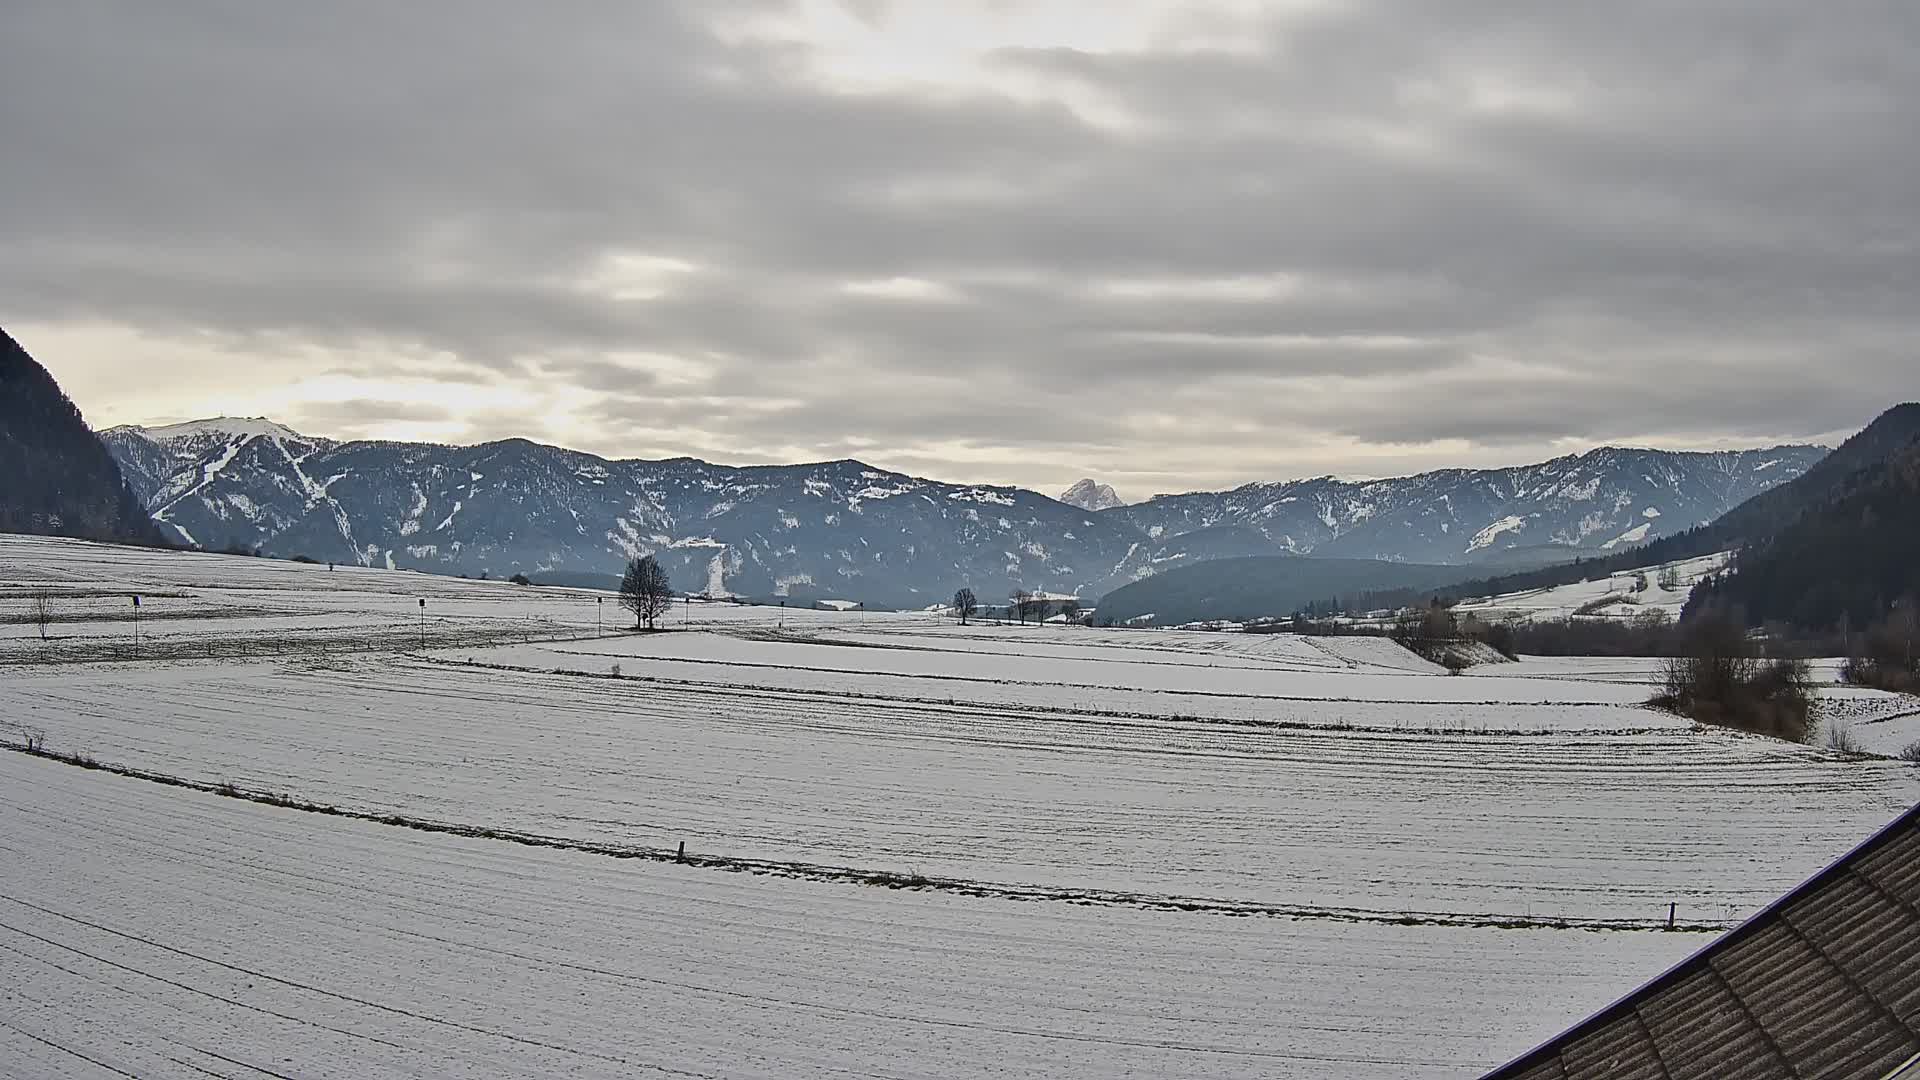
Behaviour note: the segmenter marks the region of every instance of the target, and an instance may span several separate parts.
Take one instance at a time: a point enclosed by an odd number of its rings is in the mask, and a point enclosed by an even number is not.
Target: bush
[[[523,586],[528,586],[532,584],[531,580],[523,573],[516,573],[508,579],[512,584]]]
[[[1493,624],[1504,629],[1498,642],[1491,635],[1484,640],[1504,652],[1542,656],[1673,656],[1681,652],[1681,636],[1672,620],[1662,611],[1655,609],[1641,612],[1627,619],[1601,619],[1583,618],[1525,621]]]
[[[1902,748],[1897,755],[1900,760],[1911,763],[1920,764],[1920,741],[1915,741]]]
[[[1849,648],[1849,657],[1840,670],[1841,679],[1847,683],[1903,693],[1920,693],[1920,649],[1915,646],[1920,637],[1920,620],[1916,620],[1914,601],[1909,597],[1884,620],[1874,625]]]
[[[1789,658],[1761,660],[1739,621],[1719,616],[1703,616],[1682,628],[1683,653],[1668,660],[1664,674],[1665,690],[1649,703],[1700,722],[1803,743],[1809,740],[1815,729],[1811,713],[1815,690],[1806,661]]]
[[[1825,730],[1825,746],[1829,749],[1850,754],[1859,754],[1863,751],[1849,724],[1829,723]]]
[[[1868,656],[1855,656],[1847,659],[1840,668],[1840,680],[1848,684],[1900,693],[1920,693],[1920,675],[1901,664],[1884,662]]]
[[[1627,594],[1610,593],[1604,596],[1595,598],[1579,605],[1575,610],[1574,615],[1592,615],[1614,605],[1634,605],[1639,602]]]
[[[1423,608],[1410,608],[1398,617],[1389,633],[1390,638],[1402,646],[1433,663],[1444,663],[1448,643],[1455,641],[1460,633],[1458,624],[1449,606],[1436,598]]]
[[[1519,660],[1518,634],[1513,622],[1483,623],[1470,617],[1464,629],[1467,634],[1484,642],[1508,660]]]

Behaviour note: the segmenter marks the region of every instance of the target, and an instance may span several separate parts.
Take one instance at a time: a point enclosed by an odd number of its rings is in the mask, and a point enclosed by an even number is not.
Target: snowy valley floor
[[[1920,768],[1702,730],[1640,707],[1652,669],[1640,661],[1530,661],[1453,679],[1380,641],[986,626],[962,628],[932,617],[709,606],[675,609],[689,633],[596,636],[593,594],[0,536],[0,739],[91,758],[150,780],[9,751],[0,766],[0,1075],[185,1077],[1472,1076],[1624,994],[1829,861],[1920,797]],[[1835,694],[1856,726],[1901,735],[1909,699]],[[42,644],[17,599],[51,587],[65,616]],[[132,657],[126,593],[145,593],[142,653]],[[250,794],[341,809],[341,815],[249,800]],[[1670,901],[1689,930],[1662,931]]]

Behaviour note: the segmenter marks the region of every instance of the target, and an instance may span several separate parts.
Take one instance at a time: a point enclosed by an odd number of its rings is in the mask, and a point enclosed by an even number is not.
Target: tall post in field
[[[596,597],[596,637],[603,636],[602,625],[602,617],[604,597]]]
[[[135,593],[131,598],[133,611],[134,645],[135,657],[139,655],[140,631],[140,597]]]
[[[419,647],[424,651],[425,643],[425,599],[421,598],[418,600],[420,617],[419,622]]]

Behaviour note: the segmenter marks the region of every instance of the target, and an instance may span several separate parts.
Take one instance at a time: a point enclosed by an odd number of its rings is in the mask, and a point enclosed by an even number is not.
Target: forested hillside
[[[1809,629],[1862,628],[1886,617],[1896,604],[1912,604],[1920,594],[1920,443],[1915,443],[1884,461],[1856,471],[1830,502],[1803,515],[1798,521],[1739,553],[1732,572],[1695,590],[1688,612],[1715,606],[1741,610],[1751,624],[1778,621]]]
[[[10,336],[0,330],[0,531],[155,544],[162,540],[140,502],[125,483],[116,462],[48,372]]]

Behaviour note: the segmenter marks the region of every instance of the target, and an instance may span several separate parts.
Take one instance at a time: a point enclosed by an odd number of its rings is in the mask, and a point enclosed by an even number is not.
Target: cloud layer
[[[1088,472],[1137,495],[1267,478],[1519,461],[1612,440],[1706,446],[1831,435],[1920,390],[1920,123],[1920,9],[1904,0],[1706,4],[1370,0],[1217,5],[802,3],[175,3],[33,0],[11,7],[0,43],[0,137],[10,153],[0,219],[0,317],[60,376],[96,423],[257,411],[324,433],[470,440],[523,434],[612,455],[751,461],[853,456],[924,475],[1057,486]]]

